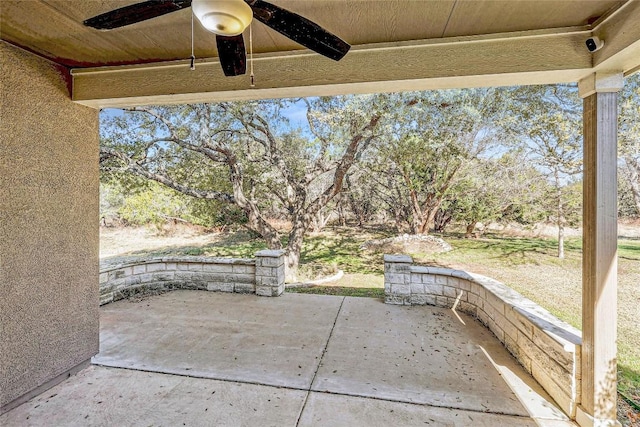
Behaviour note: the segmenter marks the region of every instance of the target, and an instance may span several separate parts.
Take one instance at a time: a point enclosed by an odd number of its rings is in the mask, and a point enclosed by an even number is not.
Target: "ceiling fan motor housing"
[[[253,17],[253,12],[249,5],[243,0],[192,0],[192,9],[194,14],[201,23],[205,29],[216,34],[224,36],[235,36],[241,34],[249,25]]]

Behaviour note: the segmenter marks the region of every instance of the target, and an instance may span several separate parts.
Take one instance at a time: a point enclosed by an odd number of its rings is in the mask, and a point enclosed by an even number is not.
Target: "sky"
[[[282,110],[283,115],[288,118],[293,128],[294,127],[298,127],[307,128],[306,107],[303,101],[300,100],[286,109]],[[105,108],[100,111],[100,118],[105,119],[117,117],[121,116],[124,112],[120,109],[114,108]]]

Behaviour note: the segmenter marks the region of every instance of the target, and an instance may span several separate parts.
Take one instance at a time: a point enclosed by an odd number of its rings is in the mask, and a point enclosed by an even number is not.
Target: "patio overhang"
[[[98,32],[82,26],[83,19],[136,1],[108,0],[99,2],[48,0],[23,1],[4,0],[0,9],[2,47],[2,108],[0,164],[2,183],[0,231],[3,236],[0,311],[5,332],[0,343],[3,383],[11,393],[0,396],[0,407],[5,408],[14,399],[45,386],[97,352],[97,214],[98,210],[97,117],[97,108],[159,103],[179,103],[389,91],[579,82],[585,101],[585,159],[583,297],[583,402],[577,418],[582,425],[613,426],[615,422],[615,325],[609,320],[615,315],[616,279],[616,93],[624,76],[640,70],[640,0],[546,1],[499,2],[490,0],[390,1],[272,0],[279,5],[313,19],[352,44],[352,51],[338,63],[303,50],[262,25],[254,27],[256,88],[251,88],[246,77],[223,78],[216,60],[211,35],[197,28],[195,48],[198,61],[193,72],[186,61],[190,54],[190,12],[184,11],[112,32]],[[605,41],[603,49],[591,54],[583,43],[594,35]],[[48,346],[61,347],[47,356],[35,354]],[[60,308],[61,304],[72,304],[76,311]]]
[[[576,82],[596,72],[621,71],[628,74],[637,70],[640,54],[640,2],[629,2],[594,25],[573,27],[371,44],[355,46],[345,58],[337,63],[307,51],[274,52],[254,55],[255,87],[251,87],[247,76],[228,78],[220,74],[217,57],[200,59],[192,72],[189,60],[161,62],[150,64],[72,69],[73,101],[96,108],[153,104],[188,103],[271,98],[477,87],[564,83]],[[585,46],[586,39],[596,35],[605,41],[605,46],[593,55]]]

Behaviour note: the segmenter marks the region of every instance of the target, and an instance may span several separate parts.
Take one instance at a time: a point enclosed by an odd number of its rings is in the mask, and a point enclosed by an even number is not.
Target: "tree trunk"
[[[445,230],[448,224],[452,221],[453,217],[452,217],[451,213],[439,208],[434,219],[434,231],[438,233],[444,233]]]
[[[441,201],[436,199],[433,197],[429,197],[425,203],[424,208],[421,212],[421,222],[419,228],[419,234],[429,234],[429,231],[432,226],[435,227],[435,217],[441,205]]]
[[[296,283],[298,280],[298,272],[300,256],[300,250],[296,250],[288,247],[285,257],[285,281],[288,283]]]
[[[564,226],[563,221],[558,221],[558,258],[563,259],[564,259]]]
[[[342,204],[340,203],[338,206],[338,219],[341,226],[345,227],[347,224],[346,213],[344,208]]]
[[[404,223],[402,214],[400,209],[396,207],[392,209],[394,217],[394,220],[396,231],[398,234],[402,233],[404,227]]]
[[[632,159],[626,158],[625,160],[629,174],[629,181],[637,214],[640,215],[640,162],[637,162]]]
[[[298,281],[298,271],[301,251],[305,232],[308,226],[302,218],[296,218],[294,221],[293,226],[289,234],[286,252],[285,274],[287,282],[292,283]]]
[[[414,209],[411,216],[411,234],[424,234],[424,227],[425,221],[421,211],[417,211]]]
[[[563,260],[565,256],[564,251],[564,224],[565,222],[563,205],[562,200],[562,190],[560,184],[559,175],[557,171],[555,171],[555,183],[556,187],[557,207],[557,215],[558,237],[558,258]]]
[[[474,236],[473,232],[474,232],[477,222],[475,221],[471,223],[468,223],[466,226],[465,238],[473,238]]]

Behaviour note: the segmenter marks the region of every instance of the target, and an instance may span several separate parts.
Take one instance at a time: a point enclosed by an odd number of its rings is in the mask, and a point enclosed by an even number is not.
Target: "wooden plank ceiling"
[[[309,18],[355,46],[378,43],[388,43],[523,31],[574,27],[587,29],[602,16],[623,5],[627,1],[605,0],[568,0],[564,1],[518,0],[408,0],[272,0],[273,3]],[[137,24],[110,31],[99,31],[83,26],[82,21],[95,15],[137,2],[118,0],[0,0],[0,35],[2,39],[35,52],[65,66],[77,68],[107,65],[145,63],[189,58],[191,49],[190,33],[191,10],[187,9]],[[260,23],[254,21],[253,28],[254,53],[265,53],[298,50],[303,48]],[[196,21],[195,36],[195,55],[200,58],[217,56],[214,35],[202,29]]]

